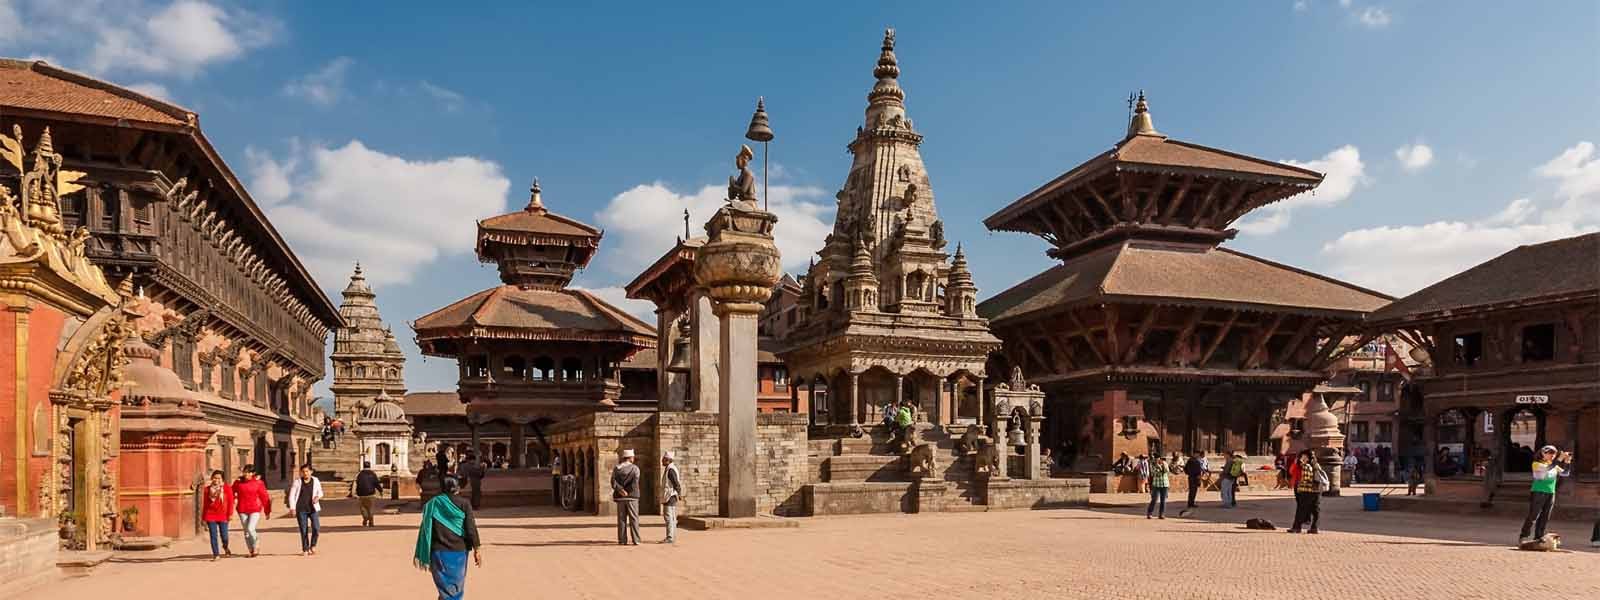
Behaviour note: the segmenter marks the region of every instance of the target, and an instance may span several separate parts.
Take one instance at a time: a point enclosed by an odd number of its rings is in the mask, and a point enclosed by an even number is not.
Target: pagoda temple
[[[510,442],[508,461],[512,468],[545,463],[550,453],[542,431],[547,424],[590,413],[623,409],[654,410],[653,398],[631,404],[623,400],[622,364],[642,350],[655,348],[655,328],[585,291],[567,288],[576,271],[587,265],[598,248],[603,232],[589,225],[549,211],[542,202],[540,187],[535,179],[526,208],[478,222],[476,251],[480,261],[497,264],[502,285],[484,290],[416,319],[412,326],[423,354],[454,359],[459,363],[458,399],[465,405],[474,448],[481,448],[480,434],[508,435]],[[525,437],[531,432],[542,441],[536,446]]]
[[[1351,347],[1342,343],[1366,314],[1388,303],[1389,296],[1219,246],[1237,233],[1229,225],[1256,208],[1317,188],[1324,176],[1310,170],[1173,139],[1157,131],[1142,91],[1124,138],[1111,148],[1009,204],[983,221],[990,230],[1035,234],[1051,244],[1046,253],[1062,263],[983,302],[977,307],[1006,345],[998,361],[1017,367],[1047,392],[1044,444],[1073,458],[1079,470],[1104,470],[1118,455],[1181,451],[1268,453],[1275,411],[1325,378],[1324,368]]]
[[[892,28],[886,31],[874,74],[877,81],[869,93],[864,122],[847,148],[855,158],[838,199],[835,225],[818,257],[802,278],[797,324],[787,334],[777,355],[787,363],[789,375],[810,394],[821,389],[833,390],[828,402],[813,405],[814,424],[844,426],[877,420],[881,405],[906,398],[918,405],[918,418],[939,424],[981,418],[981,382],[986,372],[986,357],[1000,345],[975,309],[977,291],[959,246],[952,263],[930,182],[918,149],[923,139],[907,118]]]

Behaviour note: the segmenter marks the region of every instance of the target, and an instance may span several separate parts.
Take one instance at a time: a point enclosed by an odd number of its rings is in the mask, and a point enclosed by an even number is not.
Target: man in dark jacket
[[[482,493],[482,481],[486,472],[485,466],[477,457],[475,453],[469,451],[464,459],[457,468],[457,475],[465,479],[470,486],[470,492],[471,504],[474,509],[481,509]]]
[[[363,462],[363,468],[358,474],[355,481],[354,492],[359,501],[363,526],[374,526],[373,506],[381,485],[379,478],[371,468],[371,462]]]
[[[640,468],[634,463],[635,455],[633,449],[624,449],[611,479],[613,496],[617,511],[618,543],[624,545],[638,545],[640,538],[638,520],[638,501],[640,494]]]
[[[1185,463],[1183,469],[1187,477],[1188,491],[1186,507],[1180,516],[1197,507],[1196,496],[1202,484],[1202,477],[1206,471],[1204,460],[1204,453],[1196,450],[1191,457]]]

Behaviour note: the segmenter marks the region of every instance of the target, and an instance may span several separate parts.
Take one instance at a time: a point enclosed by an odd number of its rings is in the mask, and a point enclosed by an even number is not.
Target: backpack
[[[1314,491],[1319,492],[1325,492],[1330,489],[1331,483],[1326,472],[1321,469],[1316,469],[1314,472]]]

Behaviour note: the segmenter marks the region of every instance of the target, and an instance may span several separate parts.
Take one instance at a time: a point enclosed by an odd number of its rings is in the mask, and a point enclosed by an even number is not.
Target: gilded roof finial
[[[542,214],[547,212],[542,202],[541,194],[541,190],[538,177],[534,177],[530,189],[530,198],[529,203],[525,210]]]
[[[1134,113],[1128,127],[1127,137],[1131,138],[1136,135],[1162,135],[1154,128],[1152,118],[1149,112],[1148,105],[1144,91],[1140,89],[1134,108]]]

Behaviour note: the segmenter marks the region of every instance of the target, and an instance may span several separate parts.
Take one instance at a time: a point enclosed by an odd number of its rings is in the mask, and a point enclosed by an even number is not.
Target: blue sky
[[[610,297],[683,229],[676,215],[689,206],[699,224],[716,202],[756,98],[765,95],[775,128],[773,194],[787,264],[801,266],[831,224],[833,199],[850,163],[844,148],[860,121],[883,27],[895,26],[908,112],[926,138],[922,150],[949,238],[964,242],[984,297],[1052,265],[1035,237],[987,232],[979,221],[999,207],[1115,143],[1125,127],[1127,93],[1145,89],[1158,129],[1177,138],[1327,171],[1321,190],[1248,217],[1230,247],[1401,295],[1513,247],[1600,227],[1599,97],[1600,19],[1594,2],[1521,3],[1368,1],[1189,3],[703,3],[614,3],[593,11],[571,3],[349,3],[0,0],[0,54],[44,59],[164,97],[199,112],[203,128],[336,302],[354,261],[366,263],[384,316],[408,347],[412,390],[453,389],[453,364],[416,355],[405,322],[497,282],[494,271],[471,255],[473,220],[523,206],[529,179],[539,176],[549,208],[608,229],[600,255],[576,282]]]

